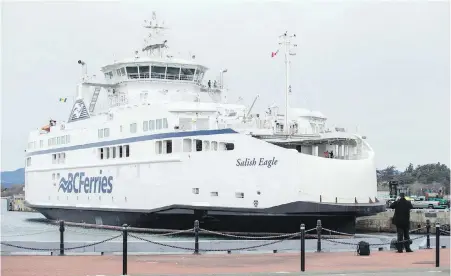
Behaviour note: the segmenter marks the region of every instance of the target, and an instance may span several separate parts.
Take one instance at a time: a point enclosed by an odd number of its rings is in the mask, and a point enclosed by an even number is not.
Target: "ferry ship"
[[[297,232],[301,223],[314,228],[318,219],[322,220],[323,227],[340,231],[354,232],[356,217],[385,211],[385,203],[377,198],[376,174],[374,152],[365,137],[338,127],[327,128],[327,119],[321,112],[290,107],[291,86],[289,80],[290,59],[295,53],[295,35],[283,34],[279,37],[279,47],[284,53],[286,69],[286,84],[280,95],[285,98],[285,109],[270,105],[264,114],[257,114],[252,110],[258,95],[250,107],[237,103],[229,103],[223,76],[227,70],[220,70],[217,81],[203,80],[208,68],[197,62],[195,56],[184,59],[172,56],[165,31],[166,27],[158,21],[154,12],[152,18],[143,25],[150,32],[141,51],[136,51],[133,57],[108,64],[101,68],[105,80],[88,75],[86,62],[78,60],[82,73],[67,121],[50,120],[50,124],[30,132],[26,153],[25,192],[27,205],[43,214],[48,219],[100,225],[129,225],[135,227],[162,229],[189,229],[197,219],[203,229],[234,232]]]

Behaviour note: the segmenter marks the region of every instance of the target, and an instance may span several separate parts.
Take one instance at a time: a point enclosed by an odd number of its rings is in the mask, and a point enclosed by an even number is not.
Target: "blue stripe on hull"
[[[53,153],[65,151],[70,151],[82,149],[110,146],[131,143],[145,141],[161,139],[174,138],[194,136],[212,135],[225,134],[232,134],[237,132],[229,128],[230,129],[209,130],[187,131],[164,133],[153,134],[134,137],[112,140],[105,141],[92,143],[81,145],[69,146],[37,151],[31,152],[26,154],[26,156],[31,156],[35,155]]]

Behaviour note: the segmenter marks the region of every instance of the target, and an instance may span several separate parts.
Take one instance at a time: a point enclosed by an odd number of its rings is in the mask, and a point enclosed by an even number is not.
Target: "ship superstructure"
[[[228,70],[221,70],[218,80],[212,82],[203,79],[208,68],[196,61],[195,56],[185,59],[176,58],[170,53],[168,40],[164,37],[165,26],[158,22],[154,13],[152,20],[145,22],[145,27],[151,31],[144,47],[131,58],[114,62],[101,68],[105,78],[102,82],[87,74],[85,61],[78,62],[82,67],[82,80],[78,85],[73,106],[67,121],[51,121],[49,125],[30,133],[26,157],[26,180],[25,191],[27,204],[51,219],[98,224],[117,225],[127,224],[138,227],[183,229],[191,227],[195,219],[200,220],[203,228],[236,231],[263,232],[296,232],[301,221],[313,227],[319,217],[326,228],[353,231],[356,217],[385,211],[385,204],[377,199],[376,173],[373,150],[362,136],[339,128],[329,129],[326,124],[327,118],[320,112],[290,107],[289,95],[292,89],[289,80],[290,56],[294,55],[293,35],[281,34],[280,45],[285,51],[286,72],[285,107],[281,112],[277,106],[270,106],[264,114],[251,113],[254,103],[249,107],[238,103],[228,103],[223,74]]]

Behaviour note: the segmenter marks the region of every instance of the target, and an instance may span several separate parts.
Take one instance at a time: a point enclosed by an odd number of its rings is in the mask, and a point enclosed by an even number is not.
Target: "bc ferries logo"
[[[111,193],[113,188],[113,176],[96,176],[94,177],[86,176],[85,172],[78,172],[76,173],[69,173],[66,180],[63,176],[60,181],[58,191],[62,190],[65,193]]]
[[[68,121],[69,122],[86,119],[90,117],[87,109],[83,101],[83,100],[80,99],[75,102]]]
[[[275,157],[272,157],[272,159],[259,158],[258,162],[256,159],[257,158],[245,158],[244,160],[240,158],[238,159],[237,160],[236,166],[242,167],[255,166],[267,166],[265,167],[270,168],[273,166],[277,165],[278,161]]]

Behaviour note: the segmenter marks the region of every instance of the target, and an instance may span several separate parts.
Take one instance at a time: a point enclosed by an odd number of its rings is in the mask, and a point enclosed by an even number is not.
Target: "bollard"
[[[199,253],[199,221],[197,220],[195,220],[194,225],[195,244],[194,254],[198,255]]]
[[[440,224],[438,223],[436,223],[436,267],[439,267],[440,263]]]
[[[321,252],[321,241],[322,225],[321,220],[317,220],[317,224],[316,228],[317,234],[317,252]]]
[[[426,242],[427,244],[426,245],[427,249],[430,249],[430,227],[431,229],[430,221],[428,218],[426,221],[426,233],[427,237]]]
[[[127,239],[127,234],[128,236],[127,229],[127,224],[124,224],[122,229],[123,231],[123,270],[122,275],[127,275]]]
[[[301,261],[300,259],[301,267],[301,272],[304,272],[305,270],[305,225],[303,224],[301,224],[300,229],[300,253]]]
[[[59,255],[62,256],[64,256],[64,234],[65,228],[64,221],[60,221],[60,225],[59,229],[60,233],[60,251]]]

